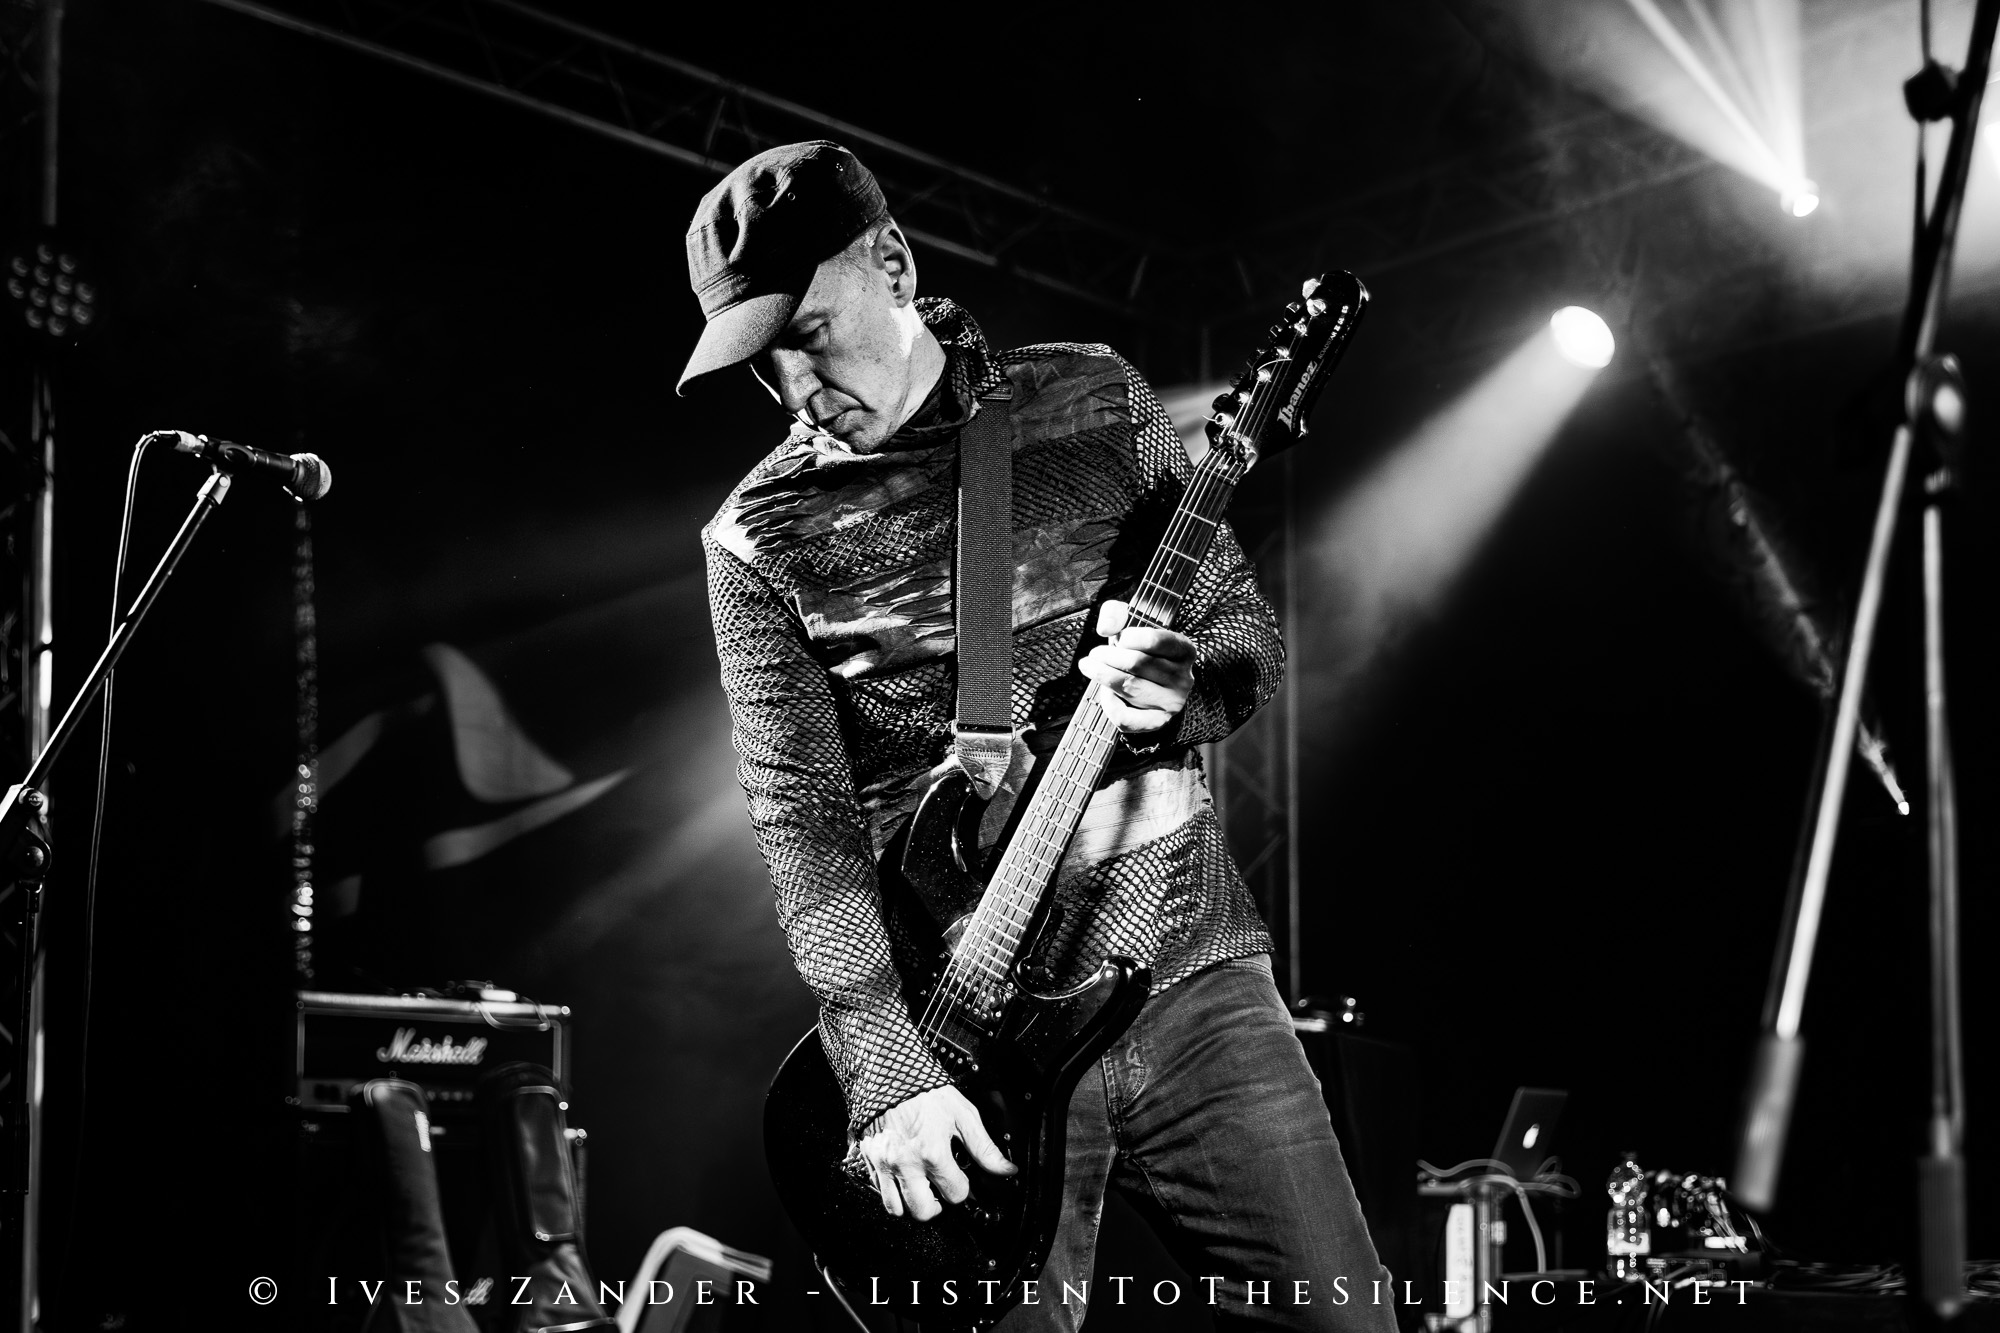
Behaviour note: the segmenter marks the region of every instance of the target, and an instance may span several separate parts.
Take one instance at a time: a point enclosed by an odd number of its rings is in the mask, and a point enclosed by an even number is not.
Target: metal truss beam
[[[205,1],[553,119],[717,177],[760,150],[805,138],[835,137],[864,153],[911,240],[1054,292],[1131,317],[1141,313],[1134,300],[1147,257],[1168,248],[1158,241],[791,101],[730,80],[658,51],[510,0],[442,0],[409,4],[394,0]]]
[[[1205,747],[1204,762],[1218,818],[1240,870],[1275,940],[1275,976],[1286,999],[1296,1002],[1302,993],[1301,903],[1299,859],[1298,740],[1295,675],[1297,614],[1295,508],[1290,451],[1278,458],[1283,474],[1275,487],[1263,488],[1233,506],[1232,523],[1265,533],[1248,552],[1264,595],[1279,609],[1287,640],[1287,678],[1278,695],[1227,738]]]
[[[1219,246],[1185,247],[1083,211],[636,43],[511,0],[203,0],[211,4],[548,117],[704,173],[719,175],[765,147],[802,138],[832,136],[863,151],[908,234],[918,243],[1125,317],[1186,331],[1256,316],[1308,274],[1337,265],[1372,279],[1519,240],[1577,213],[1675,181],[1713,165],[1699,153],[1601,108],[1476,156],[1443,160]]]
[[[26,771],[47,735],[52,668],[51,565],[54,510],[55,396],[50,367],[39,357],[17,358],[0,382],[26,412],[6,411],[0,435],[0,552],[0,779],[9,782]],[[0,954],[16,965],[0,965],[0,1137],[9,1147],[0,1170],[0,1244],[0,1295],[5,1326],[32,1333],[40,1319],[39,1211],[43,1193],[41,1143],[45,974],[34,928],[37,896],[22,891],[10,878],[0,886]],[[39,0],[0,8],[0,178],[15,197],[36,199],[36,211],[23,217],[48,232],[56,225],[56,151],[62,0]],[[12,254],[31,254],[35,235],[1,237]]]

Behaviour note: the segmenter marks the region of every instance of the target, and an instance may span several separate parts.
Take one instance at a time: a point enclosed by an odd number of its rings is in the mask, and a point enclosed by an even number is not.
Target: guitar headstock
[[[1206,426],[1210,447],[1237,453],[1246,470],[1262,457],[1281,452],[1306,433],[1306,422],[1329,373],[1336,366],[1370,298],[1365,287],[1352,273],[1337,271],[1305,281],[1299,299],[1292,301],[1230,388],[1215,400]]]

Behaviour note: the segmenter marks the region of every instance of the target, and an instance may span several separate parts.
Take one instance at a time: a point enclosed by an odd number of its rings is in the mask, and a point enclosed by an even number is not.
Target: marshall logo
[[[485,1036],[476,1036],[457,1045],[449,1034],[436,1043],[429,1037],[418,1038],[414,1028],[397,1028],[391,1043],[376,1050],[376,1058],[384,1064],[397,1065],[421,1064],[436,1065],[477,1065],[482,1061],[489,1043]]]

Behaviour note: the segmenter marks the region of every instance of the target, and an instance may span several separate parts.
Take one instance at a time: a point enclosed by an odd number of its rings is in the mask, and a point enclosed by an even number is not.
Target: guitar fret
[[[1061,861],[1067,842],[1092,795],[1115,743],[1116,727],[1095,703],[1095,685],[1085,697],[1055,753],[1025,816],[973,918],[953,960],[991,981],[1003,981],[1039,905],[1039,899]],[[1162,591],[1176,597],[1172,589],[1156,583]]]
[[[934,1032],[933,1018],[961,1006],[985,1008],[993,999],[989,987],[1005,985],[1026,932],[1035,919],[1082,816],[1107,769],[1117,738],[1117,726],[1097,704],[1098,685],[1092,684],[1047,765],[1016,832],[1005,849],[925,1013],[923,1027]],[[1260,440],[1282,396],[1270,383],[1259,382],[1232,429],[1243,446],[1213,449],[1193,468],[1160,540],[1129,600],[1131,623],[1168,628],[1197,579],[1236,485],[1247,468],[1247,450]],[[1330,347],[1343,343],[1353,321],[1346,320],[1333,332]]]

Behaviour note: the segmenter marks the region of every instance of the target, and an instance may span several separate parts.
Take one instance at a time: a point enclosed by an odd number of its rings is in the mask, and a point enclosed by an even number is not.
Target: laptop
[[[1519,1180],[1534,1180],[1544,1160],[1551,1156],[1553,1135],[1568,1095],[1567,1090],[1521,1087],[1515,1091],[1511,1107],[1491,1157],[1504,1166],[1505,1170]]]

